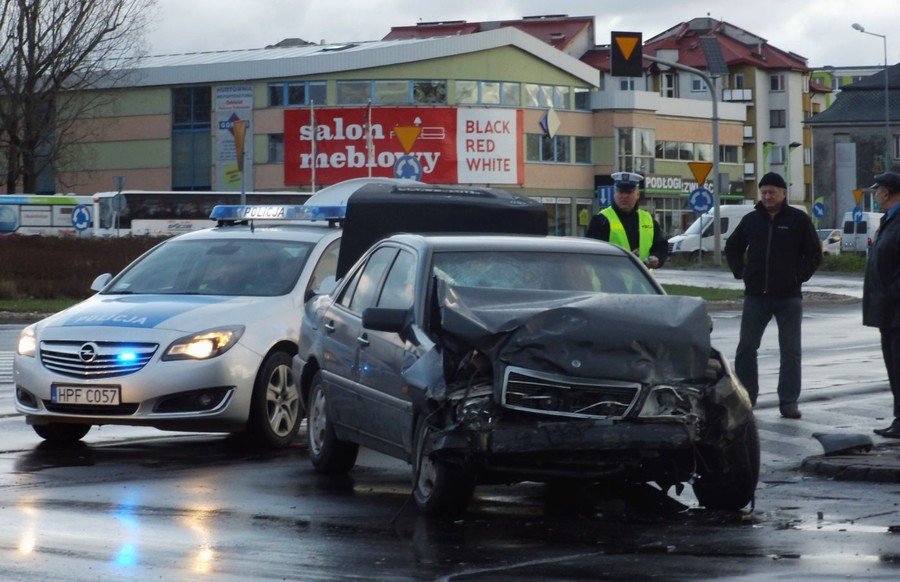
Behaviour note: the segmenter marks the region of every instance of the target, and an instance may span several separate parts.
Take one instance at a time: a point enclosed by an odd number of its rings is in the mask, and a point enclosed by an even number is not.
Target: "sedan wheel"
[[[288,446],[296,436],[300,423],[300,398],[291,367],[291,356],[283,352],[276,352],[265,361],[259,374],[254,390],[249,423],[250,434],[257,443],[270,448],[280,448]]]
[[[420,510],[425,514],[450,516],[463,513],[471,501],[474,492],[475,482],[474,475],[464,467],[434,458],[426,452],[428,448],[428,440],[434,429],[424,419],[420,419],[417,425],[413,464],[413,496]]]
[[[328,418],[326,400],[326,395],[320,372],[317,372],[313,380],[308,407],[307,428],[310,459],[317,472],[325,474],[345,474],[354,466],[358,453],[358,444],[340,440],[336,436],[332,425]]]

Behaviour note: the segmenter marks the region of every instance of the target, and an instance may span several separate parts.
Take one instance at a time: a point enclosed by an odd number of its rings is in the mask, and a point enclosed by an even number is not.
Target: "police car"
[[[104,273],[91,286],[97,294],[79,304],[27,327],[21,334],[14,363],[15,406],[42,439],[57,442],[74,442],[85,436],[93,425],[109,424],[147,426],[165,430],[245,433],[263,447],[285,447],[295,438],[303,413],[291,368],[291,358],[295,354],[304,299],[333,282],[339,248],[342,207],[276,206],[219,206],[210,217],[218,221],[219,226],[174,237],[148,251],[115,277]]]

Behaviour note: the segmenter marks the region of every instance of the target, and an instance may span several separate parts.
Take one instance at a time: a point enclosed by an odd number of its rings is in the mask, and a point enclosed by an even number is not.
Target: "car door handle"
[[[335,330],[335,326],[333,321],[329,321],[325,323],[324,323],[323,327],[329,332],[334,332]]]
[[[357,341],[361,346],[365,347],[369,346],[370,343],[367,337],[367,334],[363,334],[357,337]]]

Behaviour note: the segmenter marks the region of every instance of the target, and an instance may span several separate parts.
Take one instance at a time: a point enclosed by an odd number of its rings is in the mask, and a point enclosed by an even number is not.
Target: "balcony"
[[[753,99],[752,89],[723,89],[722,100],[726,102],[751,102]]]
[[[755,140],[753,132],[754,128],[753,126],[743,126],[743,138],[744,142],[754,142]]]
[[[744,162],[744,180],[751,180],[755,179],[755,163],[751,162]]]

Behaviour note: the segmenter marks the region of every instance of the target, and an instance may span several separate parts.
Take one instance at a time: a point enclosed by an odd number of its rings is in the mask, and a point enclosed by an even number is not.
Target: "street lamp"
[[[762,173],[764,174],[768,173],[768,165],[771,148],[776,144],[771,141],[763,141],[763,148]]]
[[[785,174],[786,182],[788,187],[787,190],[788,200],[790,200],[790,191],[792,182],[791,177],[790,165],[791,159],[791,152],[798,147],[800,147],[802,144],[798,142],[792,142],[788,145],[787,156],[785,162]]]
[[[884,50],[884,96],[885,146],[885,171],[890,170],[892,157],[892,143],[890,127],[889,85],[888,74],[887,49],[886,35],[866,31],[863,26],[857,23],[853,23],[852,28],[862,33],[874,36],[879,37],[883,40]]]

